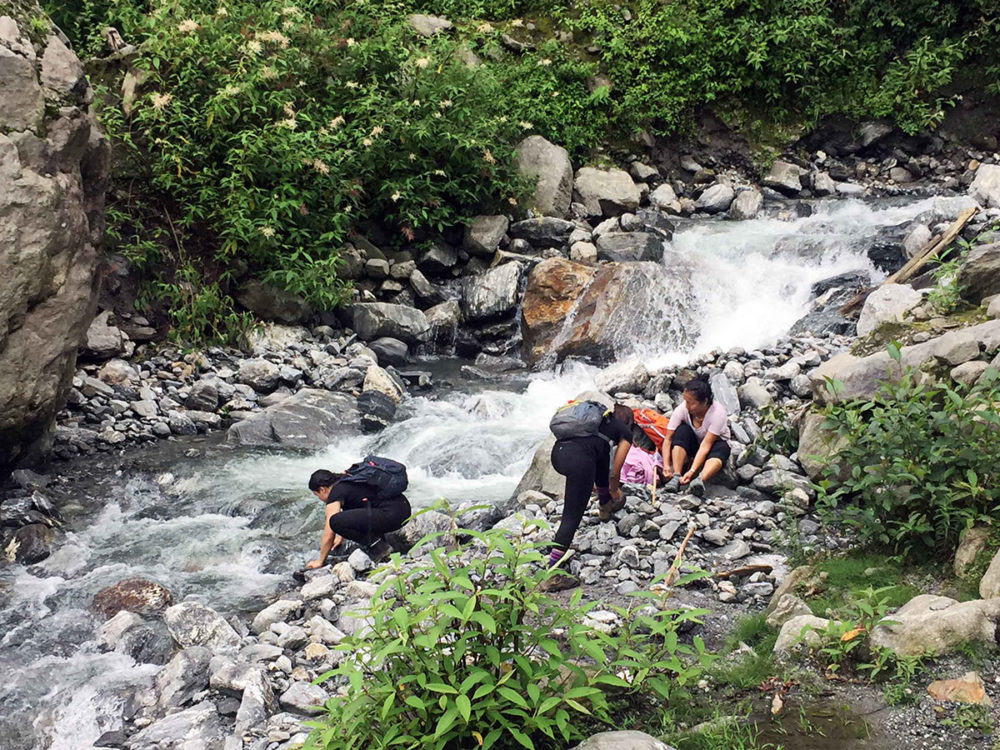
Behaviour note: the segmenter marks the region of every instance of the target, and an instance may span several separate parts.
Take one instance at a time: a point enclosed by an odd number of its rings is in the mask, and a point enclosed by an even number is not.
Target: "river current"
[[[508,374],[501,383],[465,380],[454,362],[425,363],[452,384],[406,401],[395,423],[379,435],[342,438],[311,455],[235,452],[221,445],[221,436],[163,443],[126,454],[53,466],[60,479],[52,488],[66,518],[66,532],[52,555],[38,565],[0,567],[0,745],[7,750],[86,748],[105,731],[120,728],[122,705],[160,669],[113,653],[101,653],[92,639],[103,619],[89,609],[94,593],[125,578],[142,577],[160,582],[173,592],[175,601],[195,599],[226,615],[248,614],[266,606],[290,582],[289,575],[317,552],[323,508],[304,486],[315,468],[341,469],[369,451],[406,462],[411,483],[408,495],[416,508],[446,497],[452,502],[495,502],[509,496],[547,432],[547,420],[556,406],[593,385],[596,368],[572,362],[546,372]],[[681,223],[665,255],[661,277],[649,283],[672,284],[671,263],[689,264],[695,280],[685,297],[699,323],[690,351],[676,351],[648,332],[619,341],[618,357],[641,356],[650,366],[681,361],[700,352],[739,346],[749,350],[777,340],[807,311],[812,284],[848,271],[867,271],[875,282],[883,277],[866,256],[867,247],[884,232],[947,205],[944,215],[957,215],[956,199],[929,198],[892,204],[851,200],[815,202],[813,216],[802,218],[773,217],[741,222],[702,220]]]

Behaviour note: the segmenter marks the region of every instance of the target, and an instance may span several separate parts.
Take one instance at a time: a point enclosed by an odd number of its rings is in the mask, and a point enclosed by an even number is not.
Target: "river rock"
[[[836,193],[836,183],[829,173],[819,171],[813,174],[813,192],[819,196],[828,196]]]
[[[404,551],[408,551],[427,535],[451,530],[453,525],[451,517],[438,511],[428,511],[410,518],[401,529],[386,534],[386,538],[394,548]]]
[[[936,680],[927,686],[927,694],[935,701],[947,701],[978,705],[992,706],[993,702],[985,691],[985,686],[982,678],[975,670],[967,673],[960,679]]]
[[[359,428],[360,416],[355,398],[343,393],[335,393],[316,389],[304,388],[293,395],[242,421],[231,426],[227,435],[227,442],[232,445],[251,447],[281,446],[306,449],[327,447],[334,436],[351,434]]]
[[[630,730],[602,732],[594,735],[570,750],[674,750],[673,748],[652,736],[643,732]]]
[[[113,318],[113,312],[108,310],[101,313],[94,318],[87,330],[85,348],[94,358],[104,358],[113,357],[123,352],[125,348],[125,340],[121,330],[111,322]]]
[[[521,176],[536,180],[534,193],[528,201],[526,207],[541,216],[565,217],[569,210],[573,188],[573,171],[567,150],[548,141],[541,136],[536,135],[523,139],[515,149],[515,163]]]
[[[808,412],[803,418],[799,427],[799,444],[797,454],[799,462],[811,480],[818,481],[823,478],[824,472],[834,461],[839,452],[848,445],[847,437],[823,429],[824,415],[814,412]],[[834,477],[844,478],[842,472],[847,470],[847,466],[836,470]]]
[[[565,477],[556,472],[551,462],[551,454],[555,441],[555,437],[550,435],[544,439],[534,453],[531,464],[520,480],[512,495],[517,497],[527,490],[541,492],[550,497],[560,496],[565,487]]]
[[[796,617],[806,615],[813,615],[808,605],[797,596],[790,594],[784,594],[775,602],[773,608],[766,618],[767,625],[778,628],[782,627],[784,623]]]
[[[303,602],[298,600],[281,599],[271,604],[256,615],[251,625],[251,632],[259,635],[269,629],[272,624],[289,620],[301,610]]]
[[[419,260],[418,264],[421,270],[432,275],[438,275],[446,273],[456,266],[458,262],[458,253],[456,249],[440,240],[432,241],[430,246]]]
[[[596,246],[598,259],[616,262],[659,261],[663,254],[663,245],[661,240],[656,236],[650,233],[640,232],[608,232],[598,237]]]
[[[392,377],[388,371],[376,365],[371,365],[367,369],[362,388],[363,392],[376,391],[389,397],[397,404],[401,403],[405,394],[405,390],[402,384]]]
[[[690,332],[696,329],[680,286],[664,289],[651,281],[662,277],[659,265],[644,262],[601,265],[596,268],[560,258],[551,258],[539,263],[530,272],[521,310],[522,355],[529,364],[534,364],[549,354],[560,360],[568,356],[588,357],[600,360],[614,357],[617,343],[624,335],[641,340],[645,337],[663,339],[664,309],[670,309],[670,329],[679,348],[690,343]],[[674,269],[679,278],[686,278],[687,269],[679,264]]]
[[[324,705],[328,698],[327,692],[318,686],[304,682],[294,681],[280,696],[279,700],[281,707],[307,714],[316,713]]]
[[[669,210],[679,206],[676,193],[669,183],[664,182],[653,190],[649,196],[650,204],[663,211]]]
[[[139,663],[160,664],[166,663],[175,650],[174,643],[162,621],[148,622],[133,612],[121,610],[97,630],[94,640],[102,650],[125,654]]]
[[[171,714],[159,720],[127,739],[125,746],[126,750],[184,750],[195,747],[204,748],[221,747],[226,733],[224,729],[214,703],[206,700],[180,712]]]
[[[885,619],[891,623],[874,627],[869,638],[870,646],[887,648],[900,656],[940,656],[951,652],[959,645],[972,642],[982,643],[992,647],[996,645],[996,632],[1000,611],[1000,599],[977,600],[962,602],[946,597],[924,594],[916,597]]]
[[[740,401],[737,391],[724,373],[725,372],[717,372],[709,377],[709,383],[715,400],[721,403],[728,415],[737,415],[740,411]]]
[[[598,262],[598,255],[597,248],[592,242],[581,242],[572,243],[569,255],[570,259],[578,262],[592,264]]]
[[[209,681],[208,667],[213,653],[207,648],[200,646],[192,646],[182,650],[173,657],[156,676],[154,682],[158,695],[158,706],[162,709],[179,706],[188,702],[199,692],[208,687]]]
[[[990,531],[988,527],[978,525],[966,529],[962,532],[956,552],[953,564],[953,569],[957,577],[963,578],[976,559],[980,552],[985,549],[989,541]],[[985,595],[983,598],[992,598]]]
[[[697,210],[711,214],[723,212],[729,209],[735,198],[735,191],[731,186],[719,183],[708,188],[701,194],[696,202],[696,206]]]
[[[822,641],[822,634],[832,621],[809,614],[803,614],[791,618],[782,625],[772,652],[777,658],[790,654],[797,644],[802,643],[810,647],[818,647]]]
[[[984,299],[1000,293],[1000,243],[977,246],[970,251],[960,266],[956,282],[964,298],[975,304],[981,304]],[[1000,165],[996,169],[1000,172]]]
[[[198,381],[191,386],[188,397],[185,403],[187,409],[199,411],[213,412],[219,407],[219,389],[214,379],[207,379]]]
[[[903,320],[905,314],[922,301],[922,295],[907,284],[883,284],[869,295],[860,314],[857,325],[857,336],[866,336],[880,327],[883,323]]]
[[[120,385],[132,383],[137,383],[139,380],[139,374],[131,364],[123,360],[117,359],[112,359],[106,363],[98,370],[97,377],[104,382],[113,385]]]
[[[352,306],[353,327],[361,340],[370,341],[387,336],[399,339],[411,344],[418,344],[425,340],[429,332],[429,324],[424,312],[404,305],[377,303],[358,303]]]
[[[26,565],[31,565],[39,562],[49,557],[55,536],[52,528],[43,523],[30,523],[15,530],[9,540],[0,536],[5,551],[14,550],[14,556],[13,561]]]
[[[772,403],[773,399],[764,386],[763,381],[758,377],[752,376],[747,378],[745,383],[737,388],[738,396],[743,407],[748,408],[760,409]]]
[[[599,390],[610,393],[625,392],[633,393],[642,392],[649,381],[650,375],[644,364],[638,360],[629,360],[611,365],[595,375],[595,384]]]
[[[422,14],[413,14],[408,17],[407,21],[411,28],[419,35],[423,37],[430,37],[452,28],[452,23],[445,17]]]
[[[984,599],[1000,599],[1000,551],[993,558],[990,565],[981,580],[979,586],[979,590],[980,596]]]
[[[486,257],[492,257],[507,231],[509,223],[506,217],[501,215],[481,215],[475,217],[465,231],[463,244],[472,253]]]
[[[289,325],[306,323],[313,314],[312,306],[299,296],[277,287],[254,279],[245,284],[236,296],[238,302],[262,320],[275,321]]]
[[[516,309],[519,298],[519,288],[524,269],[523,263],[510,262],[492,269],[481,275],[469,278],[463,286],[462,309],[465,319],[472,322],[488,321],[502,317]]]
[[[92,607],[109,619],[124,610],[142,615],[159,615],[173,604],[173,596],[167,588],[155,582],[141,578],[125,579],[94,594]]]
[[[242,383],[249,386],[259,393],[269,393],[275,390],[280,382],[280,366],[264,359],[252,359],[241,362],[237,376],[237,382]]]
[[[567,244],[576,227],[572,222],[558,218],[543,216],[523,220],[510,225],[509,230],[510,236],[515,239],[526,240],[534,247],[541,248],[553,248],[560,249]]]
[[[639,190],[627,172],[619,169],[603,170],[584,166],[576,172],[573,193],[574,199],[584,205],[588,216],[619,216],[624,213],[635,212],[638,208],[640,199]]]
[[[738,192],[730,207],[730,215],[733,219],[740,220],[748,220],[756,218],[763,206],[763,196],[760,191],[753,189],[749,189]]]
[[[183,647],[201,645],[218,652],[238,648],[240,644],[240,637],[228,622],[213,610],[198,603],[187,601],[168,608],[164,613],[164,620],[175,641]]]
[[[769,187],[789,196],[797,196],[802,189],[801,177],[807,172],[794,164],[780,160],[776,160],[762,182],[765,187]]]
[[[1000,165],[982,164],[977,169],[973,180],[969,188],[969,194],[976,200],[986,207],[1000,207]]]

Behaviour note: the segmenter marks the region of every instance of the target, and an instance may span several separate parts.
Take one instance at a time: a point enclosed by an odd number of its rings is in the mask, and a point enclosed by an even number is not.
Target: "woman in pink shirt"
[[[665,491],[676,492],[683,485],[689,485],[689,491],[700,498],[705,492],[705,482],[720,471],[731,453],[729,442],[731,438],[726,411],[722,405],[715,402],[709,384],[702,380],[696,379],[686,383],[683,393],[683,403],[676,408],[671,415],[663,444],[664,474],[668,481],[664,487]]]

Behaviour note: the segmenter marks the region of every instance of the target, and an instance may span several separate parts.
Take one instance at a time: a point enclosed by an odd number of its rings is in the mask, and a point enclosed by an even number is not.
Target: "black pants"
[[[557,472],[566,477],[564,505],[560,525],[554,537],[554,545],[563,549],[568,549],[581,522],[594,486],[605,488],[609,487],[610,457],[610,447],[607,439],[597,436],[556,441],[551,454],[552,465]]]
[[[682,422],[674,432],[671,441],[671,455],[673,448],[680,447],[684,449],[686,454],[682,472],[687,471],[690,467],[700,447],[701,442],[691,426],[686,423]],[[718,458],[724,465],[732,451],[729,445],[722,437],[717,437],[712,446],[706,460],[710,458]]]
[[[374,504],[366,502],[362,508],[343,510],[330,518],[330,527],[336,534],[366,547],[370,546],[384,534],[401,528],[411,513],[410,505],[404,495]]]

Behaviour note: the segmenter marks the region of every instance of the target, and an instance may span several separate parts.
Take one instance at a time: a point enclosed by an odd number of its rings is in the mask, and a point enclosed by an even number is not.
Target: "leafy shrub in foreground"
[[[837,456],[838,463],[851,468],[845,481],[837,481],[838,466],[830,466],[820,486],[819,505],[829,510],[836,509],[838,517],[855,526],[864,541],[892,546],[899,553],[917,558],[950,556],[962,530],[975,523],[991,523],[1000,503],[1000,375],[991,367],[976,386],[926,384],[920,374],[907,369],[897,383],[884,383],[875,399],[849,401],[832,406],[822,426],[848,438],[848,445]],[[890,351],[898,362],[899,350],[890,346]]]
[[[538,590],[539,584],[552,573],[544,567],[545,558],[537,549],[494,530],[483,533],[463,531],[473,542],[450,550],[435,549],[427,563],[403,570],[397,557],[371,605],[372,633],[348,639],[338,647],[348,655],[342,665],[322,678],[346,681],[345,694],[328,702],[328,716],[312,735],[309,746],[327,748],[454,748],[476,746],[484,748],[556,748],[581,738],[586,725],[609,721],[608,691],[652,695],[663,701],[677,700],[711,660],[698,637],[691,646],[678,642],[677,625],[700,616],[704,611],[672,611],[649,607],[638,613],[618,610],[624,624],[611,634],[603,632],[585,616],[599,607],[597,602],[584,603],[578,588],[565,604]]]

